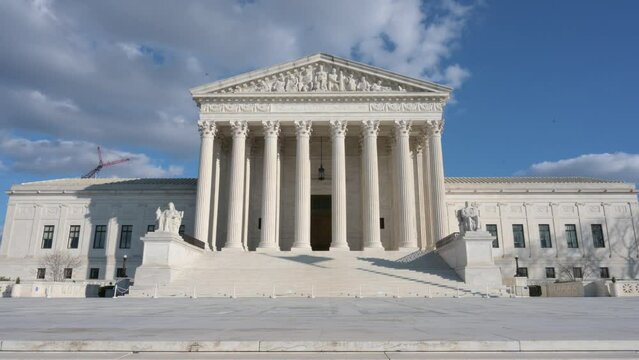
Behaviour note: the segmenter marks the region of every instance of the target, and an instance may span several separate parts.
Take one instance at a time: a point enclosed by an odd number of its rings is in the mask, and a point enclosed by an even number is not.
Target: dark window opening
[[[91,268],[89,274],[89,279],[99,279],[99,268]]]
[[[546,274],[546,278],[554,278],[556,277],[555,272],[555,268],[553,267],[546,267],[545,270]]]
[[[73,270],[72,268],[64,268],[63,274],[63,278],[66,279],[70,279],[72,278],[72,274]]]
[[[525,242],[524,229],[522,224],[514,224],[512,225],[513,233],[514,247],[517,248],[525,248]]]
[[[497,226],[496,224],[487,224],[486,227],[486,231],[490,233],[491,235],[495,237],[495,238],[492,243],[492,247],[495,248],[499,248],[499,240]]]
[[[37,274],[36,278],[39,279],[45,279],[46,272],[46,268],[38,268],[37,270]]]
[[[44,228],[42,240],[42,248],[45,249],[51,249],[52,247],[53,238],[54,234],[54,225],[45,225]]]
[[[107,226],[105,225],[96,225],[95,228],[93,247],[95,249],[104,249],[105,245]]]
[[[132,225],[122,225],[121,228],[120,239],[119,248],[122,249],[128,249],[131,247],[132,229]]]
[[[548,224],[539,224],[539,231],[541,246],[541,248],[552,248],[552,241],[550,232],[550,228]]]
[[[70,226],[68,243],[68,248],[73,249],[77,249],[79,245],[80,231],[80,225],[72,225]]]
[[[385,220],[382,216],[382,218],[380,218],[380,229],[384,229],[385,227]]]

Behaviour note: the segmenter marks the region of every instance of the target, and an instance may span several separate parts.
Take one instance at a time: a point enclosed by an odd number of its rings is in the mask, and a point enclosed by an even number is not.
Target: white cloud
[[[44,175],[80,176],[88,172],[98,164],[97,145],[91,142],[79,141],[49,140],[31,140],[19,137],[13,137],[5,134],[0,136],[0,152],[11,161],[4,165],[4,171],[25,172]],[[171,177],[183,175],[183,167],[171,165],[167,167],[156,164],[146,154],[129,152],[106,148],[101,148],[104,162],[129,157],[131,161],[105,168],[100,174],[101,177]]]
[[[519,172],[515,175],[544,176],[585,176],[626,181],[634,183],[639,183],[639,154],[630,154],[622,152],[615,153],[587,154],[572,158],[555,161],[546,161],[531,165],[528,169]]]
[[[12,49],[0,55],[0,123],[3,129],[14,132],[36,132],[47,138],[79,139],[112,147],[128,145],[162,151],[181,159],[197,157],[199,143],[195,123],[199,115],[187,89],[225,77],[318,52],[326,52],[349,58],[355,54],[365,62],[411,76],[417,76],[459,87],[468,78],[469,70],[450,61],[474,8],[449,0],[432,2],[387,0],[259,1],[254,2],[214,1],[163,2],[161,6],[152,1],[61,2],[41,1],[0,1],[0,21],[9,31],[0,33],[0,48]]]

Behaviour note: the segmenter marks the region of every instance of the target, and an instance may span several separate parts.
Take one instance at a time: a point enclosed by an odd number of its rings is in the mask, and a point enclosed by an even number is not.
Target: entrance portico
[[[441,149],[442,111],[450,92],[446,87],[405,77],[368,66],[321,54],[262,70],[249,73],[193,89],[192,94],[200,109],[199,124],[202,140],[196,211],[195,237],[207,243],[210,250],[312,250],[312,195],[330,194],[330,250],[406,249],[429,248],[447,234],[442,230],[446,224]],[[324,179],[319,174],[320,163],[325,170]],[[411,142],[421,144],[411,148]]]

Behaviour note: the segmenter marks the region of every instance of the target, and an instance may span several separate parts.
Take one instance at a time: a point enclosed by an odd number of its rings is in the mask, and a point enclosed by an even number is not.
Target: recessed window
[[[98,268],[91,268],[89,272],[89,279],[99,279],[99,275],[100,269]]]
[[[80,232],[80,225],[72,225],[70,226],[68,243],[68,248],[73,249],[77,249],[79,244]]]
[[[126,277],[126,273],[124,268],[120,267],[121,268],[117,268],[116,273],[116,277],[120,278],[124,278]]]
[[[155,230],[155,226],[153,223],[152,225],[148,225],[147,228],[147,232],[154,232]]]
[[[182,236],[185,234],[185,225],[181,224],[183,225],[180,225],[178,232],[179,235]]]
[[[573,267],[573,277],[576,279],[582,279],[583,277],[583,272],[581,267]]]
[[[568,249],[569,248],[577,248],[579,247],[576,229],[576,225],[572,224],[566,224],[565,227],[565,232],[567,244]]]
[[[516,272],[518,277],[528,277],[528,268],[526,267],[519,267]]]
[[[495,248],[499,248],[499,242],[497,225],[495,224],[487,224],[486,227],[486,231],[490,233],[491,235],[495,237],[495,238],[492,243],[492,247]]]
[[[514,247],[517,248],[525,248],[525,242],[524,229],[522,224],[514,224],[512,225],[513,233]]]
[[[550,228],[548,224],[539,224],[539,232],[541,248],[552,248],[552,243],[550,231]]]
[[[96,225],[95,228],[93,246],[94,249],[104,249],[105,245],[107,229],[107,225]]]
[[[44,227],[42,241],[42,248],[45,249],[51,249],[52,247],[53,238],[54,234],[54,225],[45,225]]]
[[[556,277],[555,272],[555,268],[553,267],[546,267],[545,270],[546,274],[546,278],[554,278]]]
[[[602,226],[601,224],[591,224],[591,228],[593,240],[593,244],[595,248],[605,248],[605,244]]]
[[[260,218],[262,217],[258,218],[258,230],[261,230],[262,222],[262,218]]]
[[[131,247],[132,229],[132,225],[122,225],[121,228],[119,247],[121,249],[128,249]]]
[[[73,272],[72,268],[64,268],[63,275],[64,279],[71,279],[72,277],[72,272]]]
[[[602,278],[607,279],[605,278],[610,278],[609,272],[609,268],[607,267],[600,267],[600,278]]]
[[[380,229],[384,229],[385,227],[385,220],[382,216],[382,218],[380,218]]]
[[[38,268],[36,278],[39,279],[45,279],[46,272],[46,268]]]

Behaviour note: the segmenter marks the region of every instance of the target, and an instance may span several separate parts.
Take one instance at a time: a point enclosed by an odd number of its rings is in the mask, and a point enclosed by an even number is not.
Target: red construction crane
[[[101,150],[99,146],[98,145],[97,149],[99,160],[98,166],[80,178],[95,178],[99,172],[100,171],[105,167],[106,167],[129,161],[130,161],[130,158],[124,158],[118,159],[113,161],[103,162]]]

